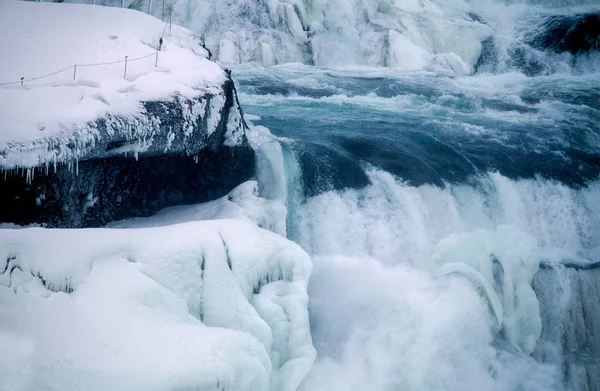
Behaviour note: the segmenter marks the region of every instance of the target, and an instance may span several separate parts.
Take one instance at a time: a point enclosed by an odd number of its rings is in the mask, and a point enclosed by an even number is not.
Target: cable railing
[[[154,56],[156,57],[154,66],[158,67],[158,58],[159,50],[145,56],[134,58],[129,58],[129,56],[125,56],[123,60],[112,61],[101,63],[76,64],[42,76],[32,77],[21,77],[19,81],[0,82],[0,86],[19,85],[19,84],[23,87],[27,83],[47,78],[73,69],[73,80],[76,80],[78,68],[110,65],[124,63],[124,69],[123,78],[127,80],[127,66],[129,62],[141,60]]]
[[[75,64],[42,76],[28,77],[23,76],[19,80],[4,82],[0,82],[0,87],[20,84],[21,87],[25,87],[25,84],[42,79],[44,79],[73,69],[73,80],[76,80],[78,68],[87,67],[92,67],[110,65],[124,63],[123,79],[127,79],[127,67],[129,62],[141,60],[154,56],[155,56],[154,68],[158,66],[159,53],[162,47],[163,38],[166,32],[167,27],[171,28],[172,20],[172,8],[168,8],[169,12],[164,28],[160,37],[159,45],[158,49],[154,52],[145,56],[130,59],[128,55],[121,60],[119,60],[101,63]]]

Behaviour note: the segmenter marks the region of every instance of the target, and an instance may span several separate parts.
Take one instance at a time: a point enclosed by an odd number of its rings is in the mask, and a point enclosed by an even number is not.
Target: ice
[[[84,146],[93,143],[99,131],[87,123],[101,116],[107,117],[108,126],[120,114],[122,123],[114,124],[121,131],[132,129],[152,135],[158,125],[143,115],[141,101],[172,99],[174,94],[191,99],[221,92],[227,75],[218,64],[208,60],[206,51],[192,32],[175,25],[165,28],[164,22],[138,11],[88,5],[39,3],[8,0],[0,0],[0,41],[5,57],[11,60],[0,63],[0,83],[16,81],[25,76],[24,88],[20,84],[0,86],[0,148],[17,152],[17,154],[5,153],[0,162],[3,167],[31,166],[63,159],[61,148],[57,156],[47,156],[50,145],[74,145],[63,154],[77,154]],[[75,74],[73,67],[50,77],[32,81],[28,78],[46,75],[79,63]],[[97,66],[80,66],[84,64],[97,64],[124,60],[128,55],[127,78],[124,77],[124,63],[108,64]],[[156,55],[159,38],[165,32],[165,37],[156,68]],[[200,108],[190,107],[191,113]],[[150,57],[139,60],[134,59],[145,56]]]
[[[236,98],[234,101],[232,107],[230,107],[229,114],[227,119],[226,128],[225,139],[223,143],[224,145],[232,147],[243,144],[245,133],[245,128],[243,124],[243,120],[240,108]]]
[[[389,53],[390,57],[389,62],[389,66],[400,68],[406,70],[417,70],[425,68],[433,58],[432,54],[428,52],[424,49],[414,44],[401,34],[395,31],[391,30],[389,32],[389,42],[390,48]]]
[[[400,1],[390,0],[270,0],[258,3],[246,2],[225,3],[215,0],[178,0],[175,6],[177,20],[190,29],[207,34],[207,43],[220,51],[219,60],[231,62],[258,62],[266,66],[291,62],[300,62],[322,66],[340,68],[363,66],[389,66],[407,70],[432,70],[436,72],[462,75],[471,73],[481,51],[483,41],[492,35],[491,28],[470,18],[469,14],[474,9],[466,1],[416,0]],[[223,33],[230,30],[235,31],[237,40],[224,37]],[[203,15],[198,13],[199,8],[203,10]]]
[[[260,41],[260,59],[261,63],[265,66],[271,66],[277,64],[273,53],[272,48],[268,41],[268,38],[261,36]]]
[[[0,284],[0,388],[8,390],[34,389],[95,390],[223,389],[234,390],[294,390],[307,373],[315,357],[309,332],[306,289],[311,270],[310,258],[300,247],[278,235],[239,220],[216,220],[142,229],[102,229],[52,230],[37,228],[0,230],[0,256],[6,263]]]
[[[228,31],[224,33],[219,45],[218,56],[220,61],[224,63],[240,63],[239,52],[237,43],[238,39],[236,35],[232,31]]]
[[[301,41],[307,41],[307,35],[297,13],[296,12],[295,7],[291,4],[281,4],[285,10],[285,15],[284,19],[286,22],[289,30],[295,38]]]
[[[478,230],[471,232],[453,234],[439,242],[433,257],[434,268],[439,266],[439,275],[447,275],[452,273],[465,274],[473,279],[480,275],[479,280],[488,296],[497,318],[503,329],[506,339],[518,350],[527,354],[532,353],[542,330],[539,303],[531,285],[540,263],[537,245],[534,238],[512,226],[505,225],[497,227],[496,231]],[[500,270],[494,270],[494,262],[500,263]],[[495,293],[492,286],[497,285]]]
[[[287,178],[286,169],[284,165],[283,151],[278,139],[266,128],[261,126],[255,126],[252,122],[248,122],[249,126],[247,133],[248,140],[256,152],[256,170],[260,193],[265,198],[271,200],[278,200],[284,203],[287,203]],[[245,117],[248,121],[252,116],[245,115]]]

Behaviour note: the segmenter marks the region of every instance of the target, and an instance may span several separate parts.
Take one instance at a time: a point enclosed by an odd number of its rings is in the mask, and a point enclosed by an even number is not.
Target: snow
[[[299,246],[276,234],[239,220],[215,220],[144,229],[99,229],[55,230],[36,228],[0,230],[0,259],[7,260],[0,282],[0,387],[4,390],[43,389],[78,390],[84,389],[105,390],[214,389],[241,390],[295,390],[308,372],[315,357],[310,335],[307,307],[307,285],[311,270],[310,258]]]
[[[286,233],[285,221],[286,217],[286,206],[279,200],[269,200],[259,196],[259,187],[257,181],[247,181],[235,188],[227,195],[219,199],[201,204],[176,206],[163,209],[152,216],[143,218],[135,218],[109,223],[108,228],[136,228],[157,227],[193,221],[224,219],[237,219],[252,222],[258,226],[276,233],[285,237]]]
[[[139,217],[109,223],[108,228],[141,228],[165,226],[184,222],[219,219],[237,219],[251,222],[260,227],[286,237],[287,197],[287,185],[282,148],[277,139],[267,128],[248,122],[247,137],[256,154],[256,180],[250,180],[239,185],[222,198],[212,201],[199,204],[174,206],[166,208],[149,217]],[[255,119],[260,118],[252,115],[245,115],[246,119],[250,118]],[[93,202],[92,194],[88,202]]]
[[[76,146],[92,141],[99,131],[86,123],[108,114],[124,116],[126,123],[117,125],[131,128],[148,128],[150,133],[160,124],[143,124],[141,101],[168,99],[176,95],[191,99],[210,94],[222,94],[222,86],[226,79],[225,73],[219,65],[206,59],[207,53],[193,33],[176,25],[169,26],[157,19],[141,12],[125,9],[87,5],[40,3],[6,0],[0,0],[0,43],[5,61],[0,62],[0,83],[18,81],[25,76],[25,84],[0,85],[0,150],[33,150],[32,156],[0,158],[0,164],[5,167],[39,164],[36,160],[47,148],[46,143],[70,142]],[[124,77],[124,62],[98,66],[83,65],[122,61],[125,56],[129,57],[126,80]],[[155,68],[158,40],[165,31],[164,42]],[[28,79],[49,74],[67,68],[52,76],[33,81]],[[74,68],[68,68],[78,63],[74,80]],[[190,107],[190,114],[201,109]]]

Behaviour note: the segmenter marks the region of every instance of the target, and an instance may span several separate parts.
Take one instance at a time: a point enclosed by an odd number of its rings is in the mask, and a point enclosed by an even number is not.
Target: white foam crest
[[[498,225],[510,224],[536,239],[543,260],[552,262],[571,261],[586,262],[600,255],[600,215],[597,200],[600,195],[600,183],[596,182],[578,190],[550,180],[534,179],[512,180],[494,172],[480,179],[477,187],[462,185],[448,185],[444,189],[429,185],[415,187],[405,184],[384,171],[370,171],[368,175],[372,185],[362,189],[323,193],[308,200],[297,208],[297,241],[313,255],[342,255],[356,257],[374,257],[388,264],[396,264],[400,261],[425,269],[429,267],[429,261],[438,242],[450,234],[481,229],[494,230]]]
[[[492,347],[494,320],[489,314],[485,298],[479,295],[468,280],[458,276],[451,276],[436,280],[417,270],[401,266],[387,267],[371,258],[314,257],[313,275],[309,286],[311,322],[314,342],[320,356],[300,389],[305,391],[414,390],[512,390],[517,389],[528,390],[551,389],[537,381],[532,388],[518,384],[525,378],[530,379],[539,369],[537,364],[527,356],[516,355],[509,357]]]

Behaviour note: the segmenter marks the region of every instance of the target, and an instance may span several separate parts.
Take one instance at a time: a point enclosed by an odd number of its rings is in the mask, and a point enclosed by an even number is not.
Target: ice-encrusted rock
[[[136,11],[87,5],[38,3],[2,0],[0,20],[0,43],[10,60],[2,63],[1,82],[26,76],[24,85],[0,85],[0,173],[0,221],[21,224],[40,224],[52,227],[100,226],[129,217],[146,216],[166,207],[183,204],[196,204],[221,197],[254,175],[254,152],[246,137],[247,128],[229,71],[209,59],[209,54],[195,34],[178,26],[167,26],[161,20]],[[88,64],[60,72],[54,72],[67,64]],[[109,62],[129,57],[126,69],[123,62]],[[157,47],[160,37],[163,41],[159,52]],[[45,73],[51,76],[36,79]]]
[[[107,115],[74,130],[68,141],[62,137],[39,140],[29,145],[10,145],[4,149],[6,161],[12,162],[12,166],[3,168],[0,183],[0,201],[5,207],[0,212],[0,221],[22,224],[36,223],[56,227],[100,226],[115,220],[148,215],[169,206],[204,202],[223,196],[237,185],[253,176],[255,155],[246,138],[246,125],[237,99],[233,82],[229,78],[224,84],[221,93],[191,99],[175,96],[170,100],[143,102],[144,110],[134,115]],[[18,164],[19,156],[37,156],[31,161]]]
[[[217,220],[143,229],[99,229],[53,230],[37,228],[0,230],[0,386],[4,390],[45,389],[77,390],[134,390],[205,389],[294,391],[306,375],[316,357],[310,334],[307,307],[307,287],[312,267],[309,256],[297,245],[276,234],[258,228],[251,223],[234,220]]]

